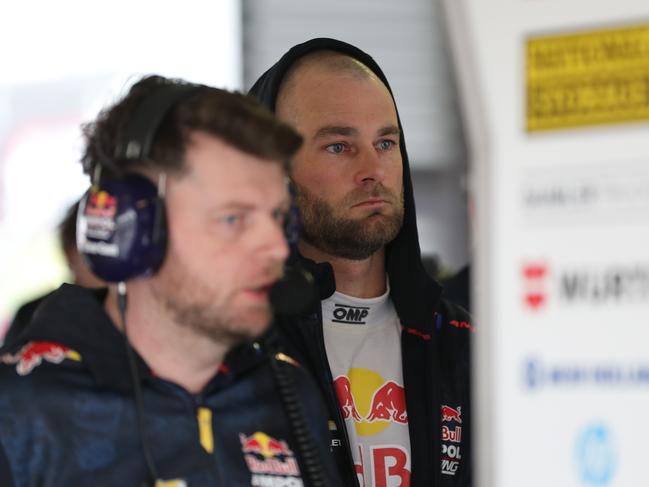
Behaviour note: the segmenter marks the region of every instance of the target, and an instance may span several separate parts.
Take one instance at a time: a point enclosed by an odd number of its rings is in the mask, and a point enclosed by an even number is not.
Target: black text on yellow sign
[[[649,24],[612,29],[587,31],[576,33],[529,38],[527,42],[527,111],[526,115],[527,131],[532,132],[566,128],[649,120]]]

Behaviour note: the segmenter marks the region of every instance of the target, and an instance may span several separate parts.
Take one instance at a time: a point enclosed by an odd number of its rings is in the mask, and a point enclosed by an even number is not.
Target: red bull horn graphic
[[[54,343],[41,341],[32,341],[23,346],[15,355],[7,354],[0,357],[0,361],[6,364],[16,364],[16,370],[18,374],[23,376],[29,374],[31,371],[42,363],[43,359],[51,363],[59,364],[66,358],[71,360],[80,361],[81,357],[79,353],[62,345]]]

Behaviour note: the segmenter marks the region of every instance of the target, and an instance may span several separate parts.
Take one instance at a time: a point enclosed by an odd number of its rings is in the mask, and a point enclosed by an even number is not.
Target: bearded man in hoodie
[[[291,175],[302,220],[302,233],[292,261],[314,276],[320,298],[297,319],[287,317],[278,322],[284,337],[316,377],[329,404],[331,450],[348,485],[375,486],[467,486],[471,484],[470,430],[469,335],[473,328],[468,314],[443,298],[440,286],[428,276],[422,264],[416,225],[415,206],[403,131],[388,81],[372,57],[349,44],[331,39],[314,39],[293,47],[255,83],[250,92],[303,135],[304,143],[294,159]]]

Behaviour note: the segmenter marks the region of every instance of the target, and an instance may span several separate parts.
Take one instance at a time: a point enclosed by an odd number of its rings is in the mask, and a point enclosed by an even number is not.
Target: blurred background
[[[0,337],[19,304],[54,288],[70,277],[55,229],[69,206],[79,198],[89,184],[78,163],[82,146],[81,125],[95,117],[100,109],[125,93],[131,84],[142,75],[156,73],[232,89],[245,90],[291,46],[313,37],[332,37],[351,42],[372,55],[383,69],[392,86],[402,119],[413,172],[422,249],[434,273],[450,274],[468,262],[464,177],[467,153],[442,9],[439,0],[410,0],[401,3],[388,0],[324,0],[301,2],[286,0],[185,0],[182,5],[161,2],[116,0],[112,2],[8,0],[0,5],[0,42],[3,47],[3,67],[0,82]]]

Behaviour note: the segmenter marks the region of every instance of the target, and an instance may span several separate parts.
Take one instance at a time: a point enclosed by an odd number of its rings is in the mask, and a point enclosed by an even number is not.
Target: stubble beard
[[[220,309],[211,303],[183,302],[172,297],[167,297],[165,304],[177,324],[192,331],[198,335],[205,337],[215,343],[221,344],[231,348],[239,344],[256,338],[265,331],[271,319],[270,307],[258,308],[252,313],[247,313],[247,316],[234,316],[224,307]],[[252,333],[253,329],[263,331],[260,333]]]
[[[349,218],[339,214],[336,209],[323,199],[315,195],[303,186],[297,184],[297,200],[302,222],[302,239],[317,249],[330,255],[352,260],[364,260],[395,239],[401,228],[404,214],[403,191],[397,196],[379,183],[371,188],[358,189],[348,194],[340,204],[340,208],[348,208],[368,197],[383,198],[391,202],[392,211],[388,213],[378,210],[360,218]]]
[[[256,338],[265,332],[269,325],[272,317],[270,305],[260,306],[238,312],[228,296],[219,295],[212,289],[198,283],[187,275],[183,268],[167,269],[166,282],[156,287],[154,294],[177,325],[188,330],[213,342],[231,348],[239,344]]]

